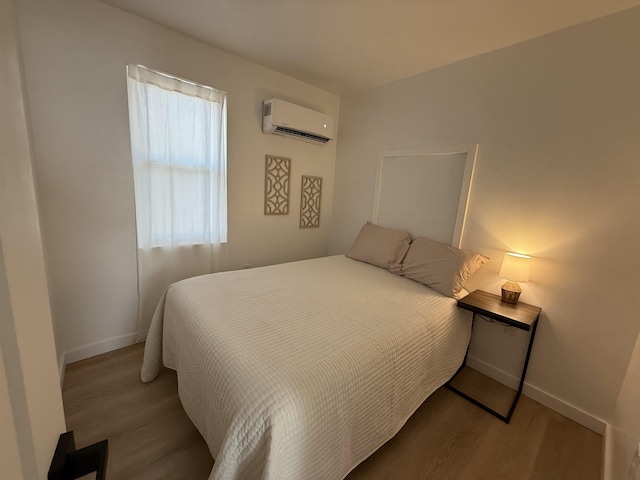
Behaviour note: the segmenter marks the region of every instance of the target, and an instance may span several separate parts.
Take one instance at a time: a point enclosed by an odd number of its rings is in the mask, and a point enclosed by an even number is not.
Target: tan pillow
[[[472,252],[460,249],[423,237],[417,237],[412,243],[402,263],[402,267],[399,274],[428,286],[437,291],[452,298],[461,298],[465,282],[476,270],[489,261],[488,257]]]
[[[408,249],[411,239],[409,233],[403,230],[392,229],[380,226],[367,222],[362,228],[350,250],[345,255],[350,258],[375,265],[387,269],[396,266],[398,269],[401,261]]]

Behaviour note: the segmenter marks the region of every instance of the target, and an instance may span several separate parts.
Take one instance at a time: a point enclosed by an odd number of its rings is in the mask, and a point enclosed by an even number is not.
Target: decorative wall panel
[[[265,192],[264,215],[289,215],[290,178],[291,166],[291,159],[288,158],[265,155]]]
[[[319,227],[320,223],[321,194],[322,190],[322,177],[306,176],[302,175],[300,221],[300,228],[312,228]]]

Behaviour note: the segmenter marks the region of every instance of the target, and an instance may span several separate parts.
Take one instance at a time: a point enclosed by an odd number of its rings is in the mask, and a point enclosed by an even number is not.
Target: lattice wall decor
[[[300,222],[300,228],[312,228],[319,227],[320,223],[321,194],[322,190],[322,177],[306,176],[302,175]]]
[[[290,178],[291,166],[291,159],[288,158],[265,155],[265,192],[264,215],[289,215]]]

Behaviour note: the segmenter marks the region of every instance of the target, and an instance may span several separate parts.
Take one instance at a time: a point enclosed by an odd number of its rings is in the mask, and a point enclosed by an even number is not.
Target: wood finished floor
[[[446,389],[441,388],[425,401],[398,434],[351,473],[346,480],[594,480],[600,479],[602,440],[600,436],[526,397],[522,397],[510,424],[505,424]],[[77,448],[108,438],[109,442],[108,480],[152,480],[165,479],[206,480],[213,464],[205,442],[187,417],[178,399],[175,372],[164,370],[157,379],[148,384],[141,383],[139,375],[142,362],[143,345],[139,344],[69,365],[66,370],[63,397],[68,430],[74,430]],[[505,389],[484,377],[468,372],[461,380],[467,389],[477,389],[497,398]]]

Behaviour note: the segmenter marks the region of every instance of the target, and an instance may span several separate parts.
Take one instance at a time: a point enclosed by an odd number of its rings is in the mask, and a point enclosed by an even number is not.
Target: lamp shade
[[[526,283],[529,279],[531,257],[526,255],[509,252],[505,254],[499,274],[501,278],[514,282]]]

